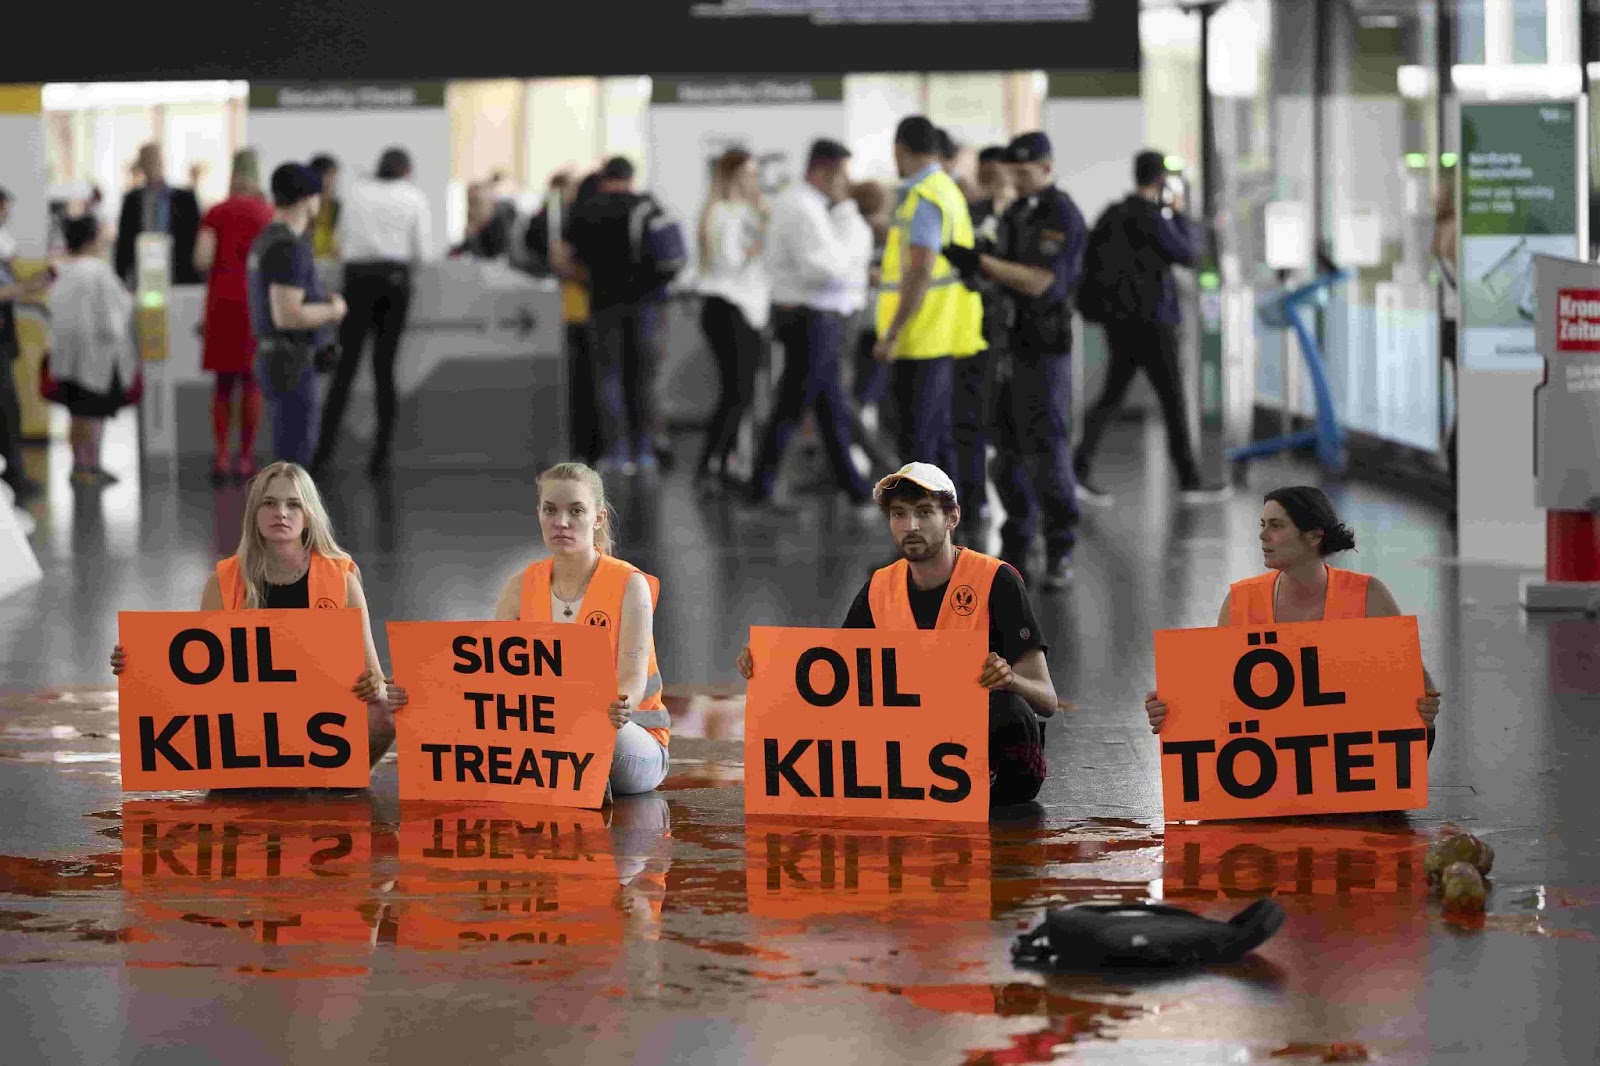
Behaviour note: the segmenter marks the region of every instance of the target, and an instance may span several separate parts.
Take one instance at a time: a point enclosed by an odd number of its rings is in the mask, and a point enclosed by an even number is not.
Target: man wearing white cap
[[[951,536],[961,520],[953,480],[938,466],[915,461],[877,482],[872,499],[884,512],[901,558],[875,572],[853,602],[842,628],[980,630],[988,633],[989,653],[981,668],[980,683],[989,691],[991,806],[1028,802],[1036,796],[1046,775],[1039,718],[1055,714],[1057,699],[1047,664],[1045,644],[1021,578],[1009,564],[953,543]],[[738,669],[747,680],[755,670],[748,645],[739,656]]]

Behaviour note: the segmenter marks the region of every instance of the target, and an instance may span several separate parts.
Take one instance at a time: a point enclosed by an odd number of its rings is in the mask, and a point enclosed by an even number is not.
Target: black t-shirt
[[[276,585],[269,582],[264,583],[264,608],[276,609],[295,608],[309,608],[309,571],[295,582],[288,585]]]
[[[329,298],[318,274],[311,245],[303,236],[297,236],[280,222],[273,222],[257,239],[249,255],[249,292],[252,327],[257,339],[278,335],[307,340],[314,346],[321,346],[332,337],[330,328],[309,332],[276,330],[271,318],[269,291],[272,284],[302,289],[306,304],[325,303]]]
[[[1043,652],[1048,649],[1019,575],[1010,565],[1001,565],[994,576],[989,595],[989,650],[998,654],[1010,664],[1015,664],[1026,653],[1036,648]],[[915,587],[908,566],[906,577],[912,612],[919,629],[934,629],[948,588],[948,582],[926,591]],[[842,628],[875,628],[870,605],[870,579],[852,603]]]
[[[572,248],[574,256],[588,271],[592,309],[599,309],[640,302],[646,294],[640,280],[631,230],[633,211],[642,200],[637,194],[605,192],[574,204],[563,225],[562,237]]]

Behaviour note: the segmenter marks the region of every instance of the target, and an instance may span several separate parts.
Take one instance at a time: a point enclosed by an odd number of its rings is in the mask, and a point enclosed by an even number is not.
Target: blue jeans
[[[651,454],[656,443],[657,415],[655,392],[662,307],[650,300],[595,309],[592,314],[596,400],[600,416],[605,459],[626,460]]]
[[[261,388],[271,423],[274,460],[292,461],[306,467],[311,464],[317,436],[318,389],[314,367],[308,362],[293,390],[280,392],[273,388],[266,370],[264,354],[257,354],[256,376]]]
[[[658,787],[668,774],[669,760],[667,749],[642,727],[635,723],[629,722],[618,730],[609,781],[614,795],[629,795],[648,792]]]
[[[998,402],[996,488],[1007,517],[1001,533],[1003,552],[1010,559],[1021,559],[1038,531],[1041,510],[1043,517],[1046,557],[1050,562],[1070,555],[1076,543],[1076,526],[1080,517],[1070,446],[1071,356],[1066,354],[1043,356],[1017,353],[1010,357],[1009,375],[1002,383]]]

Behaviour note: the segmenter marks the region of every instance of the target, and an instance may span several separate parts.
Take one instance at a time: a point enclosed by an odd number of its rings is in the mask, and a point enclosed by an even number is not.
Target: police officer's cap
[[[1038,131],[1021,134],[1012,141],[1007,148],[1006,157],[1009,163],[1028,163],[1053,159],[1053,149],[1047,134]]]

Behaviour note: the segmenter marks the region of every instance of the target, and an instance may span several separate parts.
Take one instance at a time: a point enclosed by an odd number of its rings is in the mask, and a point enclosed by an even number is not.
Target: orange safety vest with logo
[[[327,609],[348,607],[346,574],[355,570],[354,560],[347,558],[330,558],[312,551],[308,575],[308,599],[311,607]],[[242,610],[246,595],[245,583],[240,571],[237,555],[219,561],[216,568],[225,610]]]
[[[1275,622],[1274,593],[1279,571],[1270,571],[1233,583],[1230,588],[1229,625],[1263,625]],[[1323,620],[1367,618],[1367,593],[1370,580],[1369,575],[1327,566],[1327,584]]]
[[[976,630],[987,635],[989,628],[989,600],[994,577],[1003,563],[999,559],[979,553],[969,548],[963,548],[958,551],[944,601],[941,606],[935,630]],[[869,603],[875,628],[898,630],[918,629],[908,591],[908,562],[903,558],[874,572],[869,588]]]
[[[618,651],[619,631],[624,595],[628,579],[635,573],[643,573],[649,588],[653,608],[659,599],[659,579],[611,555],[602,555],[583,598],[586,606],[581,623],[603,628],[615,662]],[[644,693],[630,719],[644,728],[666,748],[670,739],[670,717],[662,698],[662,680],[658,666],[652,632],[649,647],[648,672]],[[553,621],[550,601],[553,558],[546,558],[528,565],[523,576],[519,612],[519,620],[544,622]]]

